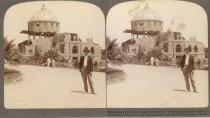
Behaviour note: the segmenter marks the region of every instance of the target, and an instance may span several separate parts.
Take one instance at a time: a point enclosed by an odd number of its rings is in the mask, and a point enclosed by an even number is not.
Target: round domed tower
[[[136,12],[136,13],[132,21],[131,22],[131,30],[128,32],[126,33],[129,33],[141,35],[156,35],[160,32],[162,32],[163,28],[163,21],[162,21],[160,16],[153,10],[151,10],[147,3],[143,10],[141,10]]]
[[[59,32],[59,26],[60,24],[56,17],[53,14],[53,13],[45,8],[45,5],[43,5],[41,9],[39,11],[35,12],[31,18],[28,22],[28,30],[29,32],[33,32],[50,33],[55,33]]]

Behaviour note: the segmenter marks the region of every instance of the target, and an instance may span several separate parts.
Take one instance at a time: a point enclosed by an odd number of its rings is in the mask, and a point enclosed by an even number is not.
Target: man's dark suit
[[[181,59],[181,70],[183,71],[184,79],[185,77],[186,87],[189,92],[190,90],[190,86],[189,79],[190,79],[192,87],[193,87],[194,92],[197,92],[194,79],[193,75],[193,73],[194,75],[193,70],[195,70],[194,57],[191,55],[189,55],[188,65],[185,64],[186,62],[185,63],[186,59],[186,55],[183,55]]]
[[[194,70],[195,70],[194,57],[191,55],[189,55],[189,68],[188,66],[189,71],[193,72],[191,71]],[[183,69],[185,64],[186,55],[183,55],[181,59],[181,69]]]
[[[93,72],[93,66],[92,57],[88,56],[87,59],[87,66],[84,66],[84,62],[85,58],[83,55],[80,60],[79,67],[83,80],[85,93],[86,92],[88,92],[88,87],[87,80],[88,80],[91,91],[94,95],[95,92],[94,87],[94,84],[92,80],[92,73],[90,72]]]
[[[92,57],[88,56],[87,62],[87,66],[88,72],[89,73],[93,71],[93,64]],[[84,57],[83,55],[80,59],[79,67],[80,71],[82,70],[84,62]]]

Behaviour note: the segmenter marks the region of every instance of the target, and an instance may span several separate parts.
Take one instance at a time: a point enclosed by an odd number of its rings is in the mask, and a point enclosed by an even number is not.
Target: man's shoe
[[[193,92],[198,93],[200,93],[196,90]]]
[[[87,91],[82,92],[85,94],[89,92]]]
[[[97,95],[97,93],[96,92],[92,92],[92,94]]]

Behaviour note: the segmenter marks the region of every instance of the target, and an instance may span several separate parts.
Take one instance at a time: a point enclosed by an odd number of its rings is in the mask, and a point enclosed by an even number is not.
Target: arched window
[[[181,52],[181,46],[182,45],[178,44],[176,46],[176,52]]]
[[[74,35],[74,40],[77,41],[77,37],[75,36]]]
[[[194,46],[194,51],[197,52],[198,52],[198,47],[196,46]]]
[[[95,53],[95,51],[94,47],[91,47],[90,51],[92,52],[90,53]]]
[[[163,48],[164,52],[168,52],[168,43],[164,43],[163,46]]]
[[[36,26],[40,26],[40,23],[36,23]]]
[[[136,49],[135,48],[131,50],[134,51],[132,52],[136,53]]]
[[[61,44],[59,47],[59,51],[62,53],[64,53],[64,50],[65,44]]]
[[[138,23],[141,25],[143,25],[143,22]]]
[[[78,52],[78,47],[77,46],[73,46],[72,48],[72,52],[73,54],[77,54]]]
[[[191,46],[188,46],[189,52],[191,52]]]
[[[74,37],[75,36],[71,35],[71,41],[74,41]]]

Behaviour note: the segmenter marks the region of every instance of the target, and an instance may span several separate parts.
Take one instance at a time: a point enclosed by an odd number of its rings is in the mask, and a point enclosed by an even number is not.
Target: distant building
[[[182,35],[180,32],[175,32],[171,31],[163,32],[163,21],[162,21],[160,16],[154,11],[149,8],[148,3],[144,8],[143,10],[138,11],[134,18],[131,22],[131,29],[128,29],[123,32],[125,33],[129,33],[131,34],[131,38],[126,41],[122,43],[122,50],[124,54],[125,54],[127,58],[132,58],[138,54],[140,50],[146,52],[153,49],[157,47],[161,48],[163,53],[176,62],[178,62],[183,54],[184,54],[184,48],[189,47],[191,54],[195,56],[196,58],[201,59],[205,59],[204,46],[201,42],[197,42],[196,37],[191,37],[190,40],[186,40]],[[165,39],[161,39],[159,43],[158,39],[161,35]]]
[[[88,38],[87,37],[86,42],[81,41],[77,34],[69,33],[63,33],[63,37],[61,42],[56,44],[55,49],[57,49],[62,57],[63,57],[67,60],[76,61],[74,60],[79,60],[81,56],[84,56],[84,52],[83,51],[86,46],[90,51],[90,55],[93,57],[94,61],[100,61],[101,59],[101,46],[98,44],[94,43],[92,38]]]
[[[28,39],[18,44],[19,52],[26,58],[35,55],[36,53],[40,53],[42,54],[54,48],[52,45],[53,39],[56,35],[63,34],[58,32],[60,32],[60,23],[57,19],[53,14],[53,13],[45,8],[44,4],[43,7],[38,11],[34,13],[34,14],[28,22],[28,30],[22,30],[21,33],[26,34],[28,35]],[[94,58],[94,61],[100,61],[101,59],[101,47],[100,45],[93,42],[93,39],[87,38],[85,43],[79,38],[77,33],[63,33],[64,35],[63,40],[64,41],[59,43],[56,47],[60,54],[65,60],[69,60],[71,61],[76,59],[79,60],[79,57],[83,55],[83,50],[86,46],[87,47],[91,50],[91,54]]]

